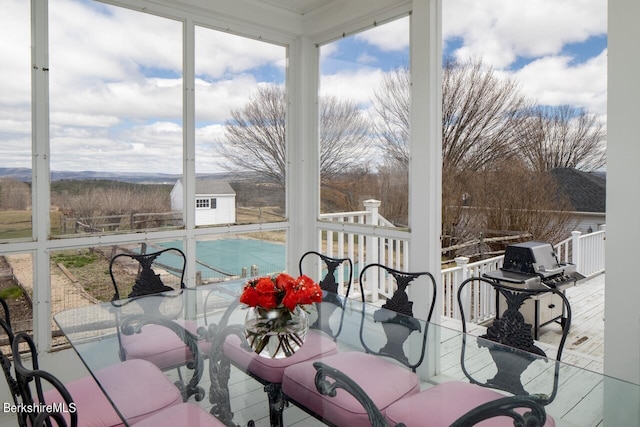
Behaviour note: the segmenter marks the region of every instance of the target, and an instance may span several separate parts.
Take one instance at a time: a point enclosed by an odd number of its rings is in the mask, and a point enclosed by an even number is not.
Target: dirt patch
[[[53,258],[62,252],[53,253],[51,268],[51,311],[53,315],[63,310],[94,303],[99,300],[108,302],[113,294],[113,289],[108,271],[109,262],[102,253],[96,257],[94,262],[80,267],[67,266],[67,268],[59,268],[62,264]],[[33,310],[30,298],[33,294],[33,260],[31,254],[16,254],[0,258],[0,272],[4,271],[5,275],[0,273],[0,293],[4,288],[10,297],[6,298],[10,305],[11,319],[15,330],[19,330],[17,322],[26,322],[28,331],[32,329]],[[16,287],[19,282],[29,297],[21,296],[9,291],[12,287]],[[52,330],[57,330],[56,326],[52,319]],[[76,255],[79,251],[73,251]]]
[[[13,331],[32,331],[33,310],[30,295],[25,294],[24,290],[19,285],[7,260],[4,256],[0,256],[0,293],[8,304]]]

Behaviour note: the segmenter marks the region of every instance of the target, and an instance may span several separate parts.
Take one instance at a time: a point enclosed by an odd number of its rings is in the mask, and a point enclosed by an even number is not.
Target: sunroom
[[[16,108],[3,121],[0,132],[7,147],[0,167],[24,168],[27,200],[14,210],[26,213],[27,226],[11,226],[0,241],[0,255],[13,257],[29,267],[33,285],[33,334],[45,365],[59,366],[74,355],[70,349],[60,350],[60,336],[52,331],[52,316],[61,308],[72,308],[71,296],[56,294],[56,265],[68,257],[100,254],[107,257],[119,249],[180,247],[187,257],[185,282],[189,288],[223,276],[246,277],[280,270],[296,272],[301,254],[313,250],[349,255],[356,260],[367,253],[384,253],[384,259],[360,258],[361,265],[379,261],[440,277],[442,238],[442,111],[443,13],[447,0],[207,0],[41,0],[23,1],[1,0],[13,19],[2,26],[15,42],[3,55],[16,65],[3,80],[13,82],[6,94]],[[627,189],[640,178],[634,159],[639,149],[633,137],[640,63],[630,54],[640,38],[632,17],[640,16],[640,5],[611,2],[608,7],[607,169],[607,262],[605,375],[640,385],[640,312],[634,302],[640,297],[640,290],[634,283],[634,242],[640,235],[636,219],[639,203]],[[409,78],[407,175],[391,172],[381,147],[375,146],[356,122],[364,110],[374,111],[383,71],[403,70]],[[235,223],[211,226],[196,226],[196,180],[204,175],[234,182],[236,195]],[[616,420],[640,419],[638,386],[629,395],[605,394],[604,425],[621,425]],[[276,115],[260,131],[280,137],[285,146],[262,146],[271,158],[249,157],[241,151],[256,145],[247,124]],[[170,188],[179,178],[184,186],[183,210],[177,213],[165,208]],[[425,364],[422,376],[438,375],[438,363]],[[389,210],[394,195],[407,202],[403,209]],[[415,316],[425,319],[429,305],[416,303]],[[327,134],[347,132],[347,146]],[[428,301],[429,291],[416,291],[414,301]],[[109,287],[93,298],[109,301]],[[377,181],[362,178],[364,172],[376,171]],[[378,57],[369,56],[363,46],[374,46]],[[278,254],[261,265],[261,253]],[[265,245],[247,249],[246,241],[259,241]],[[333,105],[334,116],[325,115],[326,105]],[[116,187],[111,181],[128,181],[126,187]],[[368,290],[368,299],[376,299],[379,293]],[[89,188],[75,185],[81,179]]]

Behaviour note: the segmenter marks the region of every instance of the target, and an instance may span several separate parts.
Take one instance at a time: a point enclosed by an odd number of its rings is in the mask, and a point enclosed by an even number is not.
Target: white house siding
[[[577,212],[574,213],[577,223],[573,229],[574,230],[579,231],[583,233],[587,233],[600,230],[600,227],[606,223],[606,215],[603,213],[583,213]]]
[[[234,224],[236,219],[235,212],[235,194],[227,194],[223,195],[217,194],[210,194],[206,195],[200,194],[196,196],[196,200],[201,199],[216,199],[215,208],[207,207],[200,208],[196,206],[196,219],[195,217],[196,226],[203,225],[226,224]]]

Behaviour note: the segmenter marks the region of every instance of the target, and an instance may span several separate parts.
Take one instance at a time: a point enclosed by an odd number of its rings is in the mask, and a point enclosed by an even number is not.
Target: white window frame
[[[195,205],[196,209],[209,209],[210,207],[210,199],[208,198],[197,197],[195,200]]]

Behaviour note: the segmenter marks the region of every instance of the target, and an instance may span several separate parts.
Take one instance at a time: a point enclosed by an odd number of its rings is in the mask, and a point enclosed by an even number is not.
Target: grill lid
[[[586,278],[577,272],[574,264],[558,262],[557,257],[551,244],[542,242],[530,241],[507,246],[503,262],[503,266],[500,270],[487,273],[482,276],[501,282],[505,282],[523,288],[537,290],[551,287],[561,289],[574,285]]]
[[[508,272],[524,274],[538,275],[544,278],[555,275],[567,273],[567,268],[574,267],[566,264],[560,264],[557,259],[553,246],[549,243],[530,241],[507,246],[505,253],[502,270]]]

